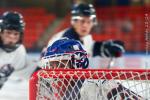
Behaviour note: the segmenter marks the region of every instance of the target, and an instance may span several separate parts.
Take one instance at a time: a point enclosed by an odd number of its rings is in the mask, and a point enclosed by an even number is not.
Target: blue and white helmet
[[[41,60],[42,62],[43,69],[44,68],[61,68],[63,67],[61,67],[62,63],[64,66],[63,68],[73,68],[73,69],[76,68],[87,68],[89,64],[89,61],[88,60],[86,51],[84,50],[80,42],[72,39],[63,38],[65,39],[61,39],[54,42],[51,46],[47,47],[47,49],[44,55]],[[55,63],[55,67],[53,65],[54,62],[57,62],[57,66]],[[66,61],[66,63],[62,62],[65,61]]]

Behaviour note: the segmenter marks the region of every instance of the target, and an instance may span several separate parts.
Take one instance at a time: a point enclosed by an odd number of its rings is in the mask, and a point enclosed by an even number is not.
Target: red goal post
[[[132,90],[127,93],[127,94],[131,94],[129,93],[132,92],[138,97],[142,100],[143,99],[150,99],[150,96],[148,96],[150,93],[150,69],[58,69],[46,70],[42,69],[37,72],[35,72],[32,76],[30,80],[29,89],[29,100],[51,100],[55,99],[57,100],[65,98],[63,97],[67,98],[67,96],[63,96],[68,92],[66,92],[68,88],[69,87],[74,88],[75,84],[74,86],[71,85],[77,83],[77,81],[72,81],[75,80],[83,80],[85,81],[83,83],[82,81],[79,83],[83,85],[78,87],[77,87],[79,92],[78,94],[74,93],[77,97],[79,93],[80,94],[80,97],[78,98],[83,98],[87,95],[88,95],[83,88],[89,85],[90,86],[94,86],[94,87],[90,87],[93,94],[93,95],[97,94],[96,95],[100,94],[98,92],[94,90],[95,88],[95,85],[91,85],[91,81],[92,82],[95,84],[99,84],[99,86],[103,92],[107,92],[107,95],[108,97],[108,94],[111,94],[111,98],[113,93],[110,93],[107,91],[111,91],[104,88],[107,85],[113,88],[115,83],[123,84],[123,86],[126,87],[122,89]],[[104,81],[106,80],[108,81],[107,84],[104,85],[102,81]],[[100,98],[105,98],[103,97],[106,93],[102,93]],[[85,80],[90,80],[90,83],[86,82]],[[93,93],[93,89],[95,92],[97,93]],[[73,96],[69,98],[75,98]],[[71,93],[70,91],[70,93],[69,96]],[[55,90],[55,94],[54,92]],[[56,92],[57,90],[57,94]]]

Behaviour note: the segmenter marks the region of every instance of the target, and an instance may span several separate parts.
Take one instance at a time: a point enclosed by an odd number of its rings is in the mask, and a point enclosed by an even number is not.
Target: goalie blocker
[[[141,96],[126,88],[120,83],[113,80],[101,79],[101,77],[98,78],[98,82],[91,79],[85,80],[86,78],[86,74],[85,77],[83,72],[83,77],[80,73],[78,76],[78,70],[84,69],[88,67],[88,60],[86,51],[82,47],[81,43],[75,40],[67,39],[61,39],[56,41],[52,44],[52,45],[48,47],[41,61],[42,63],[42,70],[39,71],[34,74],[30,81],[30,100],[35,100],[47,99],[45,100],[54,99],[72,100],[85,99],[91,99],[91,97],[95,98],[95,100],[99,98],[104,98],[109,100],[126,99],[132,100],[133,99],[137,100],[142,99],[143,99]],[[71,74],[65,73],[70,76],[64,76],[66,75],[62,73],[64,73],[70,69],[74,70],[72,74]],[[92,91],[96,91],[97,96],[91,96],[93,95]],[[73,78],[72,75],[76,75],[76,78]],[[46,71],[45,69],[52,70],[50,71]],[[57,72],[57,70],[59,70],[62,72]],[[61,69],[63,70],[65,71],[61,71]],[[91,74],[89,76],[93,74],[91,72]],[[34,85],[34,86],[31,85],[35,84]]]

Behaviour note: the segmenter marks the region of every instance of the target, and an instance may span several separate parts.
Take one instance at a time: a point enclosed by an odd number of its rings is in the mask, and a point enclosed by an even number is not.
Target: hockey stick
[[[112,57],[111,57],[107,67],[109,70],[114,64],[114,59],[116,58]]]

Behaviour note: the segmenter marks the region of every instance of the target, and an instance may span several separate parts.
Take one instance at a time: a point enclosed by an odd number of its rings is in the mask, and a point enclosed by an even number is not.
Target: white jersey
[[[26,59],[26,51],[24,46],[22,45],[21,45],[14,51],[9,53],[0,48],[0,67],[4,65],[10,64],[10,65],[14,67],[15,70],[20,70],[24,68],[25,66],[26,61],[25,63]]]
[[[2,88],[0,90],[0,100],[27,100],[28,98],[28,80],[30,75],[31,77],[31,72],[32,74],[34,69],[35,71],[35,68],[33,68],[34,64],[30,64],[29,66],[29,60],[27,60],[27,55],[25,47],[22,45],[21,45],[14,51],[9,53],[0,48],[0,67],[6,64],[10,64],[13,68],[14,66],[14,72],[10,75],[8,79],[4,84]]]
[[[29,78],[29,74],[30,76],[32,72],[36,67],[33,66],[36,66],[36,62],[30,61],[32,59],[27,58],[27,55],[25,47],[22,45],[21,45],[14,51],[9,53],[0,48],[0,67],[5,65],[8,64],[10,64],[13,68],[14,66],[14,71],[11,76],[10,79],[13,75],[13,77],[24,79],[22,78]]]

